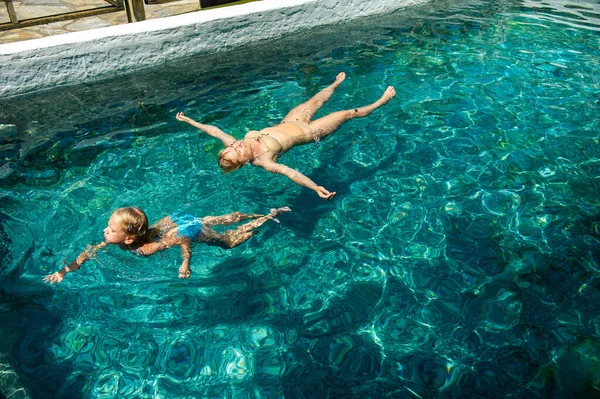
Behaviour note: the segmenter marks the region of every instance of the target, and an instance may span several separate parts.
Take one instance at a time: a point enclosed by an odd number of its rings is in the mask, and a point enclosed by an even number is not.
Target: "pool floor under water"
[[[0,276],[0,353],[7,353],[33,398],[544,398],[597,397],[600,380],[599,199],[600,9],[591,2],[477,1],[437,1],[380,18],[300,34],[295,38],[239,50],[232,54],[202,55],[185,63],[121,78],[0,101],[0,123],[15,125],[13,134],[0,138]],[[248,131],[276,124],[292,108],[332,82],[340,70],[348,77],[316,116],[374,102],[388,85],[395,85],[398,96],[368,117],[352,120],[323,141],[292,149],[278,160],[302,172],[338,195],[329,202],[283,178],[249,166],[224,176],[215,162],[221,144],[174,119],[179,111],[240,138]],[[111,247],[52,287],[42,280],[91,244],[99,242],[111,212],[119,206],[139,206],[153,221],[180,210],[200,217],[238,211],[260,214],[286,204],[293,211],[266,225],[246,243],[230,251],[198,244],[193,249],[191,278],[177,279],[181,255],[176,248],[145,259]]]

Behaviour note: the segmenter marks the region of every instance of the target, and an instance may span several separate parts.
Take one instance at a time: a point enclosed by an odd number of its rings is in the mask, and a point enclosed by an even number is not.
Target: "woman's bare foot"
[[[396,94],[395,90],[393,86],[388,86],[381,98],[384,104],[391,100]]]
[[[338,86],[345,80],[346,76],[345,72],[340,72],[336,77],[334,84],[334,85]]]

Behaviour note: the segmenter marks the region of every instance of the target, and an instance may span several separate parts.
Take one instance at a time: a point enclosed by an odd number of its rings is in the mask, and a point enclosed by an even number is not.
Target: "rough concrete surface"
[[[227,51],[250,42],[277,38],[300,29],[333,24],[366,16],[385,13],[407,6],[425,2],[428,0],[375,0],[367,2],[359,0],[264,0],[230,7],[220,8],[134,23],[89,30],[0,45],[0,98],[6,98],[62,85],[71,85],[152,67],[156,64],[205,52]]]

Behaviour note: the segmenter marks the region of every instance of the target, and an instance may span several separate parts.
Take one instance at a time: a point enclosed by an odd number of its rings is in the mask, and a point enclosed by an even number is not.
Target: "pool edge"
[[[5,99],[59,86],[78,84],[141,70],[166,62],[206,52],[230,51],[242,45],[283,36],[303,29],[338,23],[372,15],[387,13],[402,8],[427,2],[431,0],[375,0],[368,3],[358,0],[288,0],[283,6],[279,0],[264,0],[230,7],[185,14],[130,24],[107,27],[14,43],[0,45],[0,98]]]

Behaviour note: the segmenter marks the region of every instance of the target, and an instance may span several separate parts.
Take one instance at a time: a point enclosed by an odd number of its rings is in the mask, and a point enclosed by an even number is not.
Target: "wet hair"
[[[148,233],[148,219],[144,212],[138,208],[134,207],[127,207],[123,208],[119,208],[112,213],[116,218],[116,220],[121,226],[126,235],[134,236],[136,241],[144,241]]]
[[[224,151],[227,149],[224,149],[219,152],[218,157],[218,162],[220,167],[223,171],[225,173],[229,173],[242,167],[246,162],[241,161],[237,160],[233,160],[225,157]]]

